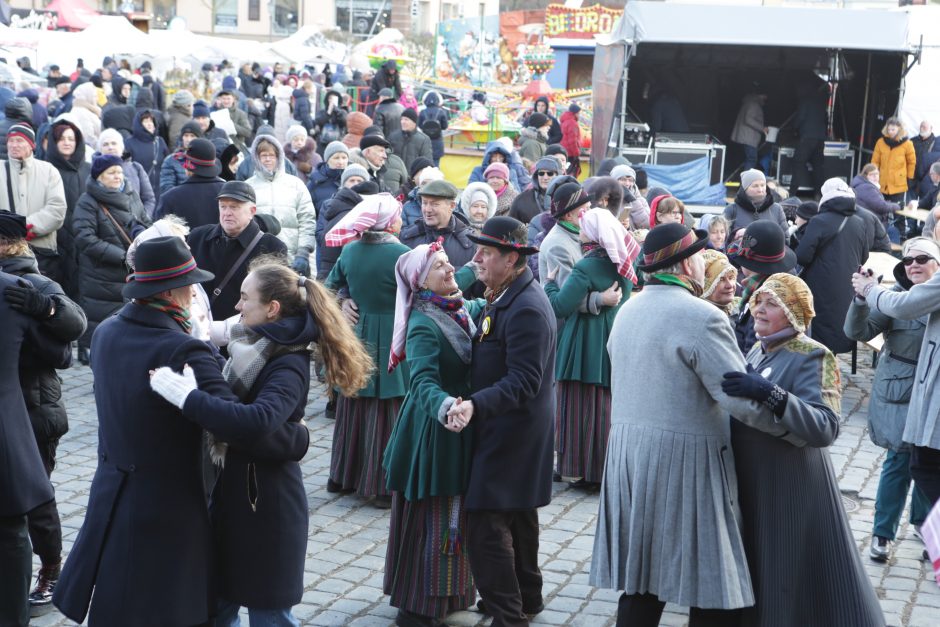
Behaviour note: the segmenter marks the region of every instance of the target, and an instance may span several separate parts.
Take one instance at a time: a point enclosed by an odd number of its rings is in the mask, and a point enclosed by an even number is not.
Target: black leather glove
[[[724,373],[721,385],[724,392],[730,396],[749,398],[765,405],[779,417],[783,414],[788,396],[787,392],[758,373],[749,363],[745,373],[735,371]]]
[[[52,311],[54,303],[52,298],[44,294],[27,282],[22,281],[16,286],[11,286],[4,289],[4,297],[12,308],[37,319],[45,319],[49,317]]]

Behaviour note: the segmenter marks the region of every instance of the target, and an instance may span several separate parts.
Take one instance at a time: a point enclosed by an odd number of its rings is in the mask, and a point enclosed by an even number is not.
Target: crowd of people
[[[926,121],[916,147],[893,117],[859,177],[822,181],[817,200],[790,197],[757,167],[742,171],[739,190],[725,210],[696,219],[680,199],[649,182],[642,166],[613,156],[582,181],[577,104],[556,119],[546,98],[524,114],[525,133],[491,142],[467,181],[450,181],[440,167],[449,114],[434,89],[417,98],[391,61],[371,77],[332,71],[309,76],[247,64],[236,73],[204,68],[208,102],[183,89],[169,95],[146,64],[132,70],[106,58],[100,69],[48,74],[56,96],[40,117],[26,95],[8,98],[0,128],[0,271],[5,414],[0,454],[13,471],[0,478],[1,624],[26,625],[30,614],[55,606],[69,618],[94,625],[237,625],[243,607],[253,625],[298,625],[290,609],[303,598],[309,510],[300,464],[311,444],[304,417],[313,376],[326,384],[334,427],[326,489],[391,510],[383,587],[402,627],[439,626],[449,613],[475,606],[499,627],[523,625],[544,609],[537,510],[551,502],[553,481],[600,494],[590,583],[620,591],[617,626],[657,625],[666,602],[690,607],[690,625],[885,625],[884,618],[851,532],[827,449],[840,433],[841,373],[835,357],[880,334],[884,339],[869,406],[870,436],[886,453],[868,555],[887,561],[912,484],[911,523],[919,526],[940,498],[940,442],[934,384],[940,249],[932,224],[920,236],[891,218],[916,186],[919,204],[936,198],[940,169]],[[68,424],[56,370],[71,367],[73,341],[79,362],[92,368],[98,424],[98,459],[83,525],[67,557],[50,477]],[[892,253],[892,233],[904,240],[889,288],[864,267],[872,251]],[[30,545],[42,564],[31,589]]]

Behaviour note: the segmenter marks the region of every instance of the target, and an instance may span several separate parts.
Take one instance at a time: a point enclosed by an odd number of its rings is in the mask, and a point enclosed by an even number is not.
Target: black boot
[[[395,624],[399,627],[439,627],[443,625],[440,621],[434,618],[421,615],[400,608],[395,620]]]
[[[88,349],[83,347],[79,347],[77,357],[78,360],[82,365],[87,366],[90,364],[90,354]]]
[[[37,576],[36,584],[29,595],[29,603],[31,612],[31,616],[35,617],[43,614],[47,611],[52,609],[52,599],[55,587],[61,571],[61,563],[51,566],[45,566],[41,567]]]

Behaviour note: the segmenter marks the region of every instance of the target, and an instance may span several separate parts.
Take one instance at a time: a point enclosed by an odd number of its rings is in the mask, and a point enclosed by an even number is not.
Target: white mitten
[[[155,392],[174,405],[182,409],[189,394],[198,388],[196,379],[192,369],[188,365],[183,368],[183,374],[178,374],[168,367],[162,367],[155,370],[150,381],[151,387]]]

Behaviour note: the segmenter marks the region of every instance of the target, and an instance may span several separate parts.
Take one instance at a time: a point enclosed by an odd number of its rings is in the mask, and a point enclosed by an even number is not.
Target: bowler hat
[[[216,197],[218,199],[228,198],[244,202],[256,203],[256,195],[253,187],[249,184],[243,181],[227,181],[221,188]]]
[[[192,171],[194,175],[210,178],[217,177],[221,171],[221,167],[216,158],[216,152],[215,145],[209,140],[201,138],[197,138],[192,140],[186,152],[183,165],[185,169]]]
[[[448,199],[452,200],[456,199],[459,193],[457,188],[452,184],[445,180],[433,180],[422,185],[418,191],[418,196],[425,197],[434,197]]]
[[[665,223],[656,226],[648,232],[642,248],[643,263],[638,265],[639,269],[645,272],[651,272],[669,267],[689,257],[705,247],[708,241],[708,233],[703,230],[693,230],[680,223]]]
[[[155,238],[141,243],[136,249],[135,258],[135,270],[122,290],[123,295],[128,298],[144,298],[169,290],[214,279],[215,274],[198,268],[190,250],[182,238],[171,236]]]
[[[488,219],[478,234],[469,234],[467,237],[476,244],[495,247],[505,251],[514,251],[522,255],[532,255],[539,252],[537,247],[527,245],[526,236],[526,230],[522,228],[523,224],[517,220],[508,216],[497,216]],[[516,236],[521,233],[521,237]]]
[[[738,265],[754,272],[766,275],[790,271],[796,264],[797,260],[795,252],[786,245],[786,236],[783,230],[776,222],[769,220],[757,220],[748,225],[745,230],[736,259]]]

